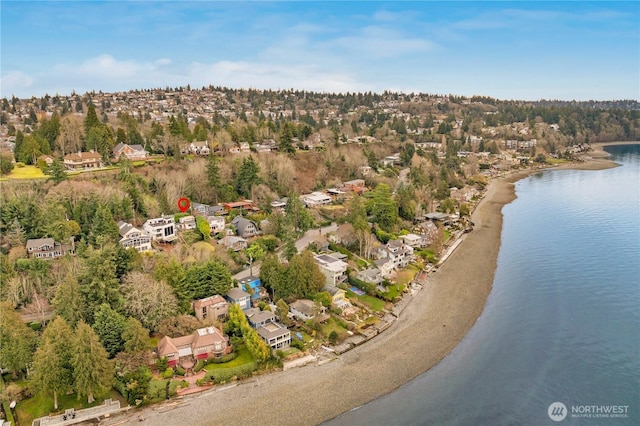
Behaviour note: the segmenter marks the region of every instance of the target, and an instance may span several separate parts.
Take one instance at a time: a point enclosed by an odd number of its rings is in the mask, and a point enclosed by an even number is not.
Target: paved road
[[[329,233],[337,231],[337,223],[332,223],[331,225],[323,228],[317,229],[308,230],[301,238],[297,240],[295,244],[296,248],[299,252],[303,251],[313,240],[316,236],[321,235],[325,235]]]

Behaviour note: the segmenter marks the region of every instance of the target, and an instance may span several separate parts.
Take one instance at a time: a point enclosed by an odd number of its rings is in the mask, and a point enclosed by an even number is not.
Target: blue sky
[[[26,97],[102,90],[109,91],[188,85],[195,87],[212,85],[239,88],[301,89],[330,92],[398,90],[440,94],[483,95],[506,99],[562,99],[567,100],[640,99],[640,1],[613,2],[497,2],[475,1],[367,2],[251,1],[220,2],[206,1],[180,2],[79,1],[49,2],[1,0],[0,96]]]

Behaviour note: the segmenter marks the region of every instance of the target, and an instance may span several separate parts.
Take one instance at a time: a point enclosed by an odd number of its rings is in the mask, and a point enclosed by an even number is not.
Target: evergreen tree
[[[37,340],[37,335],[28,325],[23,322],[18,312],[16,312],[10,302],[2,302],[0,305],[0,366],[12,371],[14,377],[17,377],[18,373],[24,372],[32,360]]]
[[[119,308],[122,304],[122,296],[119,290],[120,282],[117,275],[118,261],[116,251],[113,245],[107,245],[101,250],[96,250],[91,248],[87,251],[86,268],[79,278],[79,282],[84,301],[83,317],[88,323],[93,323],[95,313],[101,304],[106,303],[115,308]]]
[[[287,122],[282,126],[279,140],[279,144],[278,148],[280,152],[293,153],[296,151],[293,145],[293,133],[292,129],[293,123]]]
[[[51,175],[50,179],[54,182],[55,186],[68,178],[63,165],[58,159],[54,159],[51,165],[48,170],[48,174]]]
[[[63,282],[57,287],[55,296],[53,300],[54,311],[62,318],[63,318],[70,327],[75,327],[82,318],[83,306],[83,300],[80,286],[74,274],[69,273],[65,278]]]
[[[102,304],[95,314],[94,319],[93,328],[110,358],[114,357],[116,353],[121,351],[124,345],[123,334],[126,327],[126,321],[125,317],[115,311],[107,304]]]
[[[147,350],[149,333],[138,320],[132,317],[128,317],[125,327],[122,333],[122,338],[124,342],[124,351],[128,353],[136,353]]]
[[[243,160],[235,179],[235,188],[238,193],[248,198],[251,198],[251,191],[253,186],[262,182],[259,176],[260,169],[252,155]]]
[[[218,261],[210,261],[202,265],[195,265],[186,271],[184,280],[181,285],[182,292],[190,299],[199,299],[217,294],[226,294],[232,285],[232,280],[231,275],[227,267]]]
[[[219,161],[217,156],[211,154],[208,159],[207,164],[207,181],[212,190],[214,203],[217,204],[223,182],[220,175]]]
[[[299,194],[294,191],[288,195],[288,200],[285,209],[285,217],[292,222],[293,228],[296,232],[304,232],[313,226],[313,219],[309,212],[303,205],[300,199]]]
[[[285,298],[289,297],[302,298],[311,298],[323,289],[325,282],[325,277],[320,270],[312,254],[308,249],[292,257],[286,271],[286,277],[283,283],[286,287],[282,289],[280,297]]]
[[[396,225],[398,218],[398,207],[391,195],[391,190],[388,185],[380,182],[371,193],[368,205],[368,209],[374,217],[374,221],[384,230],[388,232]]]
[[[264,286],[273,294],[276,288],[284,277],[285,267],[281,264],[276,255],[270,254],[266,256],[261,265],[260,272],[260,279]]]
[[[98,117],[96,112],[95,107],[91,102],[88,106],[87,114],[84,121],[85,133],[86,131],[87,135],[92,128],[101,128],[102,125]]]
[[[97,208],[92,223],[92,227],[89,236],[89,242],[94,245],[98,245],[99,241],[103,243],[108,241],[113,242],[117,242],[119,238],[119,232],[118,227],[109,208],[105,205],[101,203]],[[99,237],[103,237],[102,241]]]
[[[73,384],[73,368],[71,363],[72,355],[73,333],[71,328],[62,317],[56,317],[53,322],[48,325],[44,331],[38,348],[35,354],[33,364],[35,373],[32,379],[37,390],[44,392],[52,392],[54,399],[54,409],[58,411],[58,393],[67,391]]]
[[[107,352],[101,344],[98,336],[89,325],[82,321],[77,325],[73,347],[72,362],[75,387],[78,396],[86,396],[89,403],[95,402],[95,396],[106,394],[112,386],[114,382],[114,369],[113,364],[108,358]]]

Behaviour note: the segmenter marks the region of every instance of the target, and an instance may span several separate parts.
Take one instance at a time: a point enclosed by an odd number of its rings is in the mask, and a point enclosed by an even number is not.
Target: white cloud
[[[2,92],[2,97],[7,97],[12,94],[16,94],[20,93],[26,89],[30,88],[34,84],[34,79],[30,76],[20,71],[14,71],[10,71],[2,75],[0,81],[0,92]]]
[[[157,60],[153,63],[157,66],[169,65],[172,64],[172,60],[168,58],[161,58]]]

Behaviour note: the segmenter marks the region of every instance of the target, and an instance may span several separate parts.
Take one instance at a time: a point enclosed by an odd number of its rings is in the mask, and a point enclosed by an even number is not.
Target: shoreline
[[[315,425],[329,420],[391,392],[434,367],[459,344],[483,312],[488,297],[491,291],[501,242],[502,220],[502,207],[516,199],[515,182],[538,172],[557,169],[583,169],[594,170],[619,166],[616,162],[598,157],[578,164],[573,163],[557,167],[516,171],[502,177],[492,179],[482,199],[472,213],[474,229],[436,272],[429,275],[425,284],[390,328],[365,344],[348,351],[332,362],[263,375],[245,381],[186,397],[178,398],[131,413],[114,416],[108,424],[175,424],[204,425],[228,423],[241,424],[264,422],[297,425]]]

